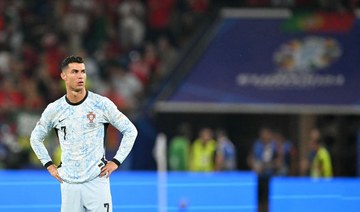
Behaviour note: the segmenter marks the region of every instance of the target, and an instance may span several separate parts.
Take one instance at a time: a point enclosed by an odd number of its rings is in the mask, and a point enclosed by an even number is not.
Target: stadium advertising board
[[[360,22],[353,14],[314,13],[300,14],[292,14],[288,11],[248,12],[239,9],[238,11],[224,12],[224,17],[219,23],[212,38],[198,61],[175,92],[157,105],[159,110],[203,110],[207,108],[211,110],[223,110],[240,112],[247,111],[291,112],[360,113],[360,85],[358,81],[360,77]]]

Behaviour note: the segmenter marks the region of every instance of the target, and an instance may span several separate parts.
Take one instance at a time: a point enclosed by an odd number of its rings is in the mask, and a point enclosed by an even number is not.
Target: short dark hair
[[[84,63],[83,58],[79,56],[76,56],[72,55],[67,57],[62,61],[60,68],[61,72],[62,71],[71,63]]]

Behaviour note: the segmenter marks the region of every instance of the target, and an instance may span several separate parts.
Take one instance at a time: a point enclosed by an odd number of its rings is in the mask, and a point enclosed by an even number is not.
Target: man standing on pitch
[[[137,134],[137,130],[130,120],[122,113],[117,109],[116,105],[107,98],[99,95],[87,90],[85,86],[86,78],[86,72],[85,65],[82,58],[77,56],[69,56],[62,61],[61,68],[61,72],[60,76],[64,80],[66,88],[66,94],[54,102],[49,104],[42,114],[40,119],[31,134],[30,142],[33,150],[39,159],[53,177],[57,179],[61,184],[61,190],[62,202],[61,211],[64,212],[102,211],[107,212],[112,211],[112,203],[109,179],[110,174],[120,166],[131,150],[135,141]],[[109,124],[112,125],[122,133],[123,137],[117,153],[111,161],[105,160],[105,141],[106,129]],[[62,152],[61,159],[61,163],[58,167],[53,163],[44,144],[45,137],[53,129],[56,131]]]

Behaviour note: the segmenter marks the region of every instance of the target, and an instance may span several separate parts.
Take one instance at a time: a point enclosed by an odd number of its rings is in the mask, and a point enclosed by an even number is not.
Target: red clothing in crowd
[[[149,18],[148,16],[149,23],[149,27],[153,29],[163,29],[168,27],[170,23],[170,17],[172,12],[175,5],[175,1],[173,0],[147,0],[148,10]]]

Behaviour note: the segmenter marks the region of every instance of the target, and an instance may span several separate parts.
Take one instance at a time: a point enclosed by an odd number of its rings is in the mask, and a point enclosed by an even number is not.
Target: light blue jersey
[[[100,166],[105,154],[105,136],[107,127],[110,123],[124,135],[119,148],[113,160],[119,164],[123,162],[131,150],[137,135],[137,130],[130,120],[122,113],[118,110],[115,104],[107,98],[88,91],[85,97],[81,102],[74,104],[68,101],[65,96],[52,103],[50,103],[44,111],[39,121],[31,134],[30,143],[35,153],[44,166],[53,163],[43,142],[50,131],[54,128],[59,139],[62,152],[61,159],[62,163],[58,171],[61,178],[68,183],[81,183],[90,181],[100,174]]]

